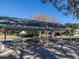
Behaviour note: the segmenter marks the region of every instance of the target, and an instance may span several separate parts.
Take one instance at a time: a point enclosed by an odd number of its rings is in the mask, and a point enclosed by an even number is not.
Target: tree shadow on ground
[[[60,56],[62,58],[62,57],[65,57],[65,58],[75,59],[75,57],[73,55],[68,55],[67,53],[69,52],[67,50],[65,50],[63,48],[60,48],[60,49],[51,48],[54,49],[59,52],[62,53],[62,54],[58,54],[59,53],[52,52],[42,47],[34,47],[32,50],[32,51],[34,51],[34,52],[36,55],[39,56],[41,59],[59,59]],[[62,55],[62,54],[64,54]],[[37,54],[38,54],[38,55]],[[64,55],[64,56],[63,56]]]
[[[0,56],[0,59],[17,59],[15,56],[11,55],[7,56]]]
[[[29,49],[30,51],[28,51],[28,53],[25,50],[29,50],[27,48],[23,48],[21,47],[21,49],[18,50],[20,51],[20,54],[19,54],[19,59],[24,59],[24,57],[23,57],[25,55],[27,56],[27,55],[32,55],[34,57],[34,59],[37,59],[38,56],[40,59],[59,59],[59,57],[65,57],[69,59],[75,59],[73,55],[69,55],[67,54],[69,52],[61,47],[61,48],[58,48],[58,47],[55,48],[55,47],[53,47],[53,44],[52,47],[50,47],[49,49],[52,48],[52,49],[55,49],[57,51],[61,53],[62,53],[62,54],[58,54],[58,53],[52,52],[48,50],[46,48],[39,46],[35,44],[33,47]],[[18,59],[15,56],[12,56],[12,55],[6,57],[0,57],[0,59]],[[71,47],[69,47],[69,46],[71,46],[71,45],[67,44],[68,46],[65,47],[71,48]],[[30,53],[30,52],[33,52],[33,53]],[[63,46],[65,46],[65,44]],[[73,48],[74,46],[72,46]],[[16,51],[16,49],[15,50]],[[24,49],[26,49],[24,50]],[[62,55],[62,54],[64,54]],[[76,48],[76,47],[75,47]],[[26,54],[27,53],[27,54]],[[63,56],[64,55],[64,56]]]
[[[79,42],[74,42],[73,44],[72,40],[69,44],[69,42],[66,42],[65,46],[75,51],[76,54],[79,55]]]
[[[33,56],[34,59],[38,59],[36,58],[38,57],[42,59],[59,59],[49,51],[43,48],[44,47],[36,46],[36,45],[28,50],[30,50],[31,51],[25,52],[27,51],[24,51],[28,49],[22,48],[18,50],[22,53],[19,54],[19,59],[24,59],[23,55],[24,57],[24,55],[28,56],[26,55]],[[16,50],[15,49],[15,51],[16,51]],[[31,53],[32,52],[34,53]]]
[[[62,48],[56,49],[57,48],[52,48],[56,50],[56,52],[53,52],[53,54],[59,57],[62,57],[71,59],[75,59],[73,55],[69,55],[68,53],[71,53],[69,51]],[[60,53],[55,53],[58,52]]]
[[[47,50],[41,47],[34,47],[30,50],[34,52],[34,55],[36,55],[36,57],[40,57],[42,59],[58,59],[56,56]]]

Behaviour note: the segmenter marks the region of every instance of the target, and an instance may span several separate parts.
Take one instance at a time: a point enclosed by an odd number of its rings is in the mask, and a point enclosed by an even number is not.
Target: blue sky
[[[79,23],[79,20],[73,19],[73,18],[69,16],[65,16],[60,12],[59,12],[50,4],[44,4],[39,1],[41,0],[0,0],[0,16],[8,16],[22,18],[29,18],[34,15],[37,14],[45,14],[49,16],[49,17],[53,17],[57,19],[58,22],[63,23]]]

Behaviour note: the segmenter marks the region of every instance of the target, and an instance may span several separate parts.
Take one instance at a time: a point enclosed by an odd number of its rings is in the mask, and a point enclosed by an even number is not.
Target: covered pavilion
[[[42,37],[42,32],[44,32],[46,37],[50,36],[49,35],[49,31],[51,33],[52,39],[57,31],[58,33],[59,31],[60,36],[63,31],[67,31],[71,32],[71,29],[69,28],[51,28],[39,27],[27,26],[2,26],[1,28],[0,26],[0,30],[2,30],[4,35],[4,41],[8,40],[6,39],[7,35],[7,31],[12,30],[16,31],[14,30],[19,30],[32,31],[30,30],[35,31],[37,31],[39,35],[38,37],[41,39]]]
[[[70,33],[71,32],[71,29],[70,28],[66,28],[64,25],[58,23],[51,23],[51,22],[42,22],[42,21],[37,21],[37,20],[24,20],[25,19],[17,20],[17,18],[2,17],[0,18],[0,21],[2,21],[2,22],[0,22],[0,29],[4,35],[4,41],[6,41],[7,40],[7,31],[9,31],[9,30],[14,30],[15,31],[15,30],[25,30],[25,31],[31,31],[32,30],[32,31],[37,31],[38,34],[38,36],[41,42],[41,38],[42,38],[42,32],[44,32],[46,38],[49,36],[49,33],[51,33],[52,38],[54,38],[54,36],[56,32],[59,32],[60,35],[63,31],[68,31]],[[7,19],[7,22],[6,22]],[[2,20],[3,20],[3,21]],[[35,33],[34,34],[35,34]]]

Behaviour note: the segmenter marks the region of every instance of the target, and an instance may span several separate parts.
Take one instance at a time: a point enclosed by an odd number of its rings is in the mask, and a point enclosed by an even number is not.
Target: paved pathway
[[[0,59],[79,59],[79,43],[75,43],[69,44],[64,43],[63,47],[61,44],[57,43],[54,44],[50,44],[50,46],[48,47],[44,47],[36,46],[28,49],[26,48],[15,49],[14,47],[14,49],[10,49],[8,48],[2,53],[0,53]]]

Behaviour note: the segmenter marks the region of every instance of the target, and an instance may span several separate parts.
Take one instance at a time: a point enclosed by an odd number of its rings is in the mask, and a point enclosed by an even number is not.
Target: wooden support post
[[[7,34],[5,30],[3,32],[4,38],[4,42],[6,42]]]
[[[41,37],[42,39],[42,31],[40,31],[38,32],[39,36],[40,42],[42,42]]]
[[[61,31],[59,31],[60,37],[61,35]]]
[[[53,40],[54,39],[55,33],[53,30],[52,35]]]
[[[49,42],[48,35],[49,37],[49,31],[45,31],[46,37],[46,46],[48,46]]]
[[[71,35],[72,34],[70,29],[69,33],[70,35],[70,42],[72,40]]]

